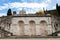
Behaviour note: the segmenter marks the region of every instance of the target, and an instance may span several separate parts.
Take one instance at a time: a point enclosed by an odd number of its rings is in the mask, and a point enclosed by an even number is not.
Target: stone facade
[[[57,22],[59,22],[57,17],[49,15],[44,15],[30,14],[22,14],[24,15],[20,14],[14,14],[16,15],[8,16],[4,16],[0,18],[0,26],[4,28],[6,30],[12,33],[14,34],[12,35],[22,36],[26,35],[30,36],[34,36],[37,35],[38,37],[38,35],[42,36],[46,36],[55,32],[56,32],[56,28],[58,31],[58,27],[54,26],[58,24],[60,24]],[[22,11],[21,13],[23,13]],[[25,13],[25,12],[24,11],[24,13]],[[56,23],[57,23],[57,24],[56,24]]]
[[[46,32],[48,36],[48,34],[52,34],[53,32],[55,32],[55,29],[54,26],[52,25],[53,23],[52,23],[52,20],[53,20],[51,16],[48,16],[48,17],[44,16],[43,17],[42,16],[39,16],[39,17],[21,17],[21,16],[19,17],[19,16],[17,16],[12,18],[12,24],[11,24],[11,32],[13,32],[15,35],[20,35],[20,32],[25,35],[41,35],[43,31],[45,33]],[[21,25],[19,25],[19,22],[22,22],[20,23]],[[22,30],[20,31],[20,30]],[[24,32],[23,31],[24,30]],[[22,27],[21,26],[22,26]],[[22,32],[23,32],[23,33]]]

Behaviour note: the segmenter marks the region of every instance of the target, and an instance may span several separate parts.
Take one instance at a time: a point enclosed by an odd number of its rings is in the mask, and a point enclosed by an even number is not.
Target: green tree
[[[12,15],[11,9],[8,9],[7,13],[7,17],[8,16]]]

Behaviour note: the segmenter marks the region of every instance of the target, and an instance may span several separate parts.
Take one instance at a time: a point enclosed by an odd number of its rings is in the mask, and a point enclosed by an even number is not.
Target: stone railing
[[[0,28],[0,37],[9,37],[13,35],[12,33],[5,30],[1,27]]]

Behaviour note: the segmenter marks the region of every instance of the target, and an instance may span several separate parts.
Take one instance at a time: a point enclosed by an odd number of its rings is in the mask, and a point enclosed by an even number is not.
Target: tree
[[[60,5],[59,7],[57,3],[56,5],[56,9],[58,13],[58,16],[60,16]]]
[[[7,16],[11,16],[12,14],[11,9],[8,9],[7,14]]]
[[[41,11],[36,12],[36,14],[44,15],[44,11],[40,10]]]

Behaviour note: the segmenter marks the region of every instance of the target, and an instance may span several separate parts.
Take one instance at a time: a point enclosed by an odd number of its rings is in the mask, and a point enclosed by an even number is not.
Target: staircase
[[[13,35],[12,33],[5,30],[1,27],[0,28],[0,37],[9,37]]]
[[[7,30],[9,29],[5,30],[6,25],[5,27],[6,24],[10,26],[8,21],[9,21],[7,17],[1,17],[0,24],[0,37],[9,37],[13,35],[12,33]]]

